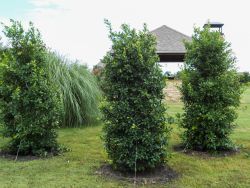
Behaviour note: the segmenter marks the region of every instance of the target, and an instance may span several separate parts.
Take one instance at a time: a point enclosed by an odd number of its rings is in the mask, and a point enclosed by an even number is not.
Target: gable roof
[[[156,36],[157,40],[157,53],[185,53],[186,51],[185,47],[183,42],[184,40],[191,41],[191,37],[190,37],[175,30],[165,25],[164,25],[150,32],[152,33]]]

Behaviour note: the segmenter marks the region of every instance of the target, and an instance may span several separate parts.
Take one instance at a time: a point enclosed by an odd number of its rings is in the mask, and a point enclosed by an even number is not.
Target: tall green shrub
[[[59,101],[54,87],[49,81],[45,58],[46,52],[46,48],[41,38],[39,31],[35,29],[31,22],[27,31],[26,32],[20,22],[11,20],[11,26],[4,26],[4,35],[8,38],[9,46],[4,53],[3,58],[0,63],[0,94],[2,114],[4,125],[3,135],[10,138],[9,148],[11,152],[22,154],[44,155],[48,152],[57,152],[57,144],[56,139],[57,135],[55,129],[58,125],[59,115],[58,111]]]
[[[103,62],[105,64],[103,89],[105,94],[105,100],[102,107],[104,115],[104,138],[106,150],[111,160],[114,167],[120,170],[129,171],[141,171],[155,167],[164,163],[166,156],[166,146],[168,142],[167,136],[168,130],[166,125],[165,108],[162,101],[164,97],[163,90],[165,83],[161,70],[157,64],[158,58],[156,51],[156,41],[155,37],[151,35],[145,25],[143,31],[138,32],[127,25],[121,25],[122,32],[113,32],[110,23],[106,22],[110,30],[110,38],[112,42],[112,50],[104,57]]]
[[[230,135],[235,126],[234,121],[237,117],[237,114],[235,108],[239,106],[241,90],[239,81],[235,67],[235,59],[232,54],[229,43],[223,38],[219,32],[211,31],[209,26],[202,30],[196,28],[192,37],[192,41],[185,44],[187,51],[185,61],[184,75],[182,78],[182,82],[181,91],[183,95],[184,108],[184,112],[181,124],[185,131],[183,135],[185,147],[197,150],[223,150],[232,148],[232,143],[230,139]]]
[[[47,57],[49,69],[51,75],[52,81],[58,88],[61,94],[61,98],[63,105],[62,121],[62,125],[66,127],[77,127],[86,126],[92,123],[96,122],[100,115],[99,106],[100,99],[101,97],[101,93],[96,80],[94,76],[89,72],[86,66],[78,64],[77,62],[73,62],[54,53],[49,53]]]

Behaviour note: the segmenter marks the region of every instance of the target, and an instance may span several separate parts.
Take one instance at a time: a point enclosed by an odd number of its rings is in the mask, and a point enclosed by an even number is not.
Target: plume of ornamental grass
[[[48,53],[48,67],[50,74],[51,79],[58,87],[63,106],[62,121],[62,125],[65,127],[78,127],[87,126],[96,122],[99,116],[100,116],[100,112],[98,107],[101,96],[101,92],[98,86],[96,79],[88,70],[86,66],[81,65],[77,62],[73,62],[68,59],[61,56],[55,53]]]

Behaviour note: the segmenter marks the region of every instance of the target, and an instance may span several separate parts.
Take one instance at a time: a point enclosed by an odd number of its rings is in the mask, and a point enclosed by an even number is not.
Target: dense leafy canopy
[[[0,64],[0,87],[1,111],[3,119],[3,135],[10,138],[9,150],[12,152],[23,154],[46,155],[47,152],[56,152],[58,148],[56,140],[57,135],[54,129],[58,127],[59,115],[59,110],[60,102],[55,88],[49,81],[48,71],[46,68],[46,48],[41,38],[39,31],[35,29],[31,22],[27,31],[26,32],[20,22],[11,20],[11,26],[5,26],[3,31],[10,44],[3,54]]]
[[[192,41],[185,44],[187,51],[185,61],[184,76],[182,76],[182,84],[181,91],[183,95],[184,108],[185,112],[184,112],[181,124],[185,130],[183,136],[185,146],[188,148],[200,150],[220,150],[229,149],[233,146],[229,137],[234,127],[234,121],[237,116],[235,109],[239,105],[241,92],[240,85],[235,66],[235,59],[232,54],[229,43],[228,44],[218,31],[212,31],[207,26],[204,30],[195,29]]]
[[[153,168],[164,163],[166,156],[167,134],[169,131],[166,125],[165,108],[162,102],[163,97],[163,90],[165,83],[161,70],[157,64],[158,58],[156,51],[156,41],[155,37],[151,35],[145,25],[143,31],[138,32],[127,25],[123,24],[120,32],[114,32],[111,27],[110,23],[106,22],[110,30],[110,38],[112,42],[112,50],[104,57],[103,62],[105,66],[104,71],[104,79],[103,88],[105,95],[105,100],[102,106],[105,124],[104,131],[104,138],[106,150],[110,159],[112,160],[114,167],[120,170],[131,171],[142,171],[146,169]]]

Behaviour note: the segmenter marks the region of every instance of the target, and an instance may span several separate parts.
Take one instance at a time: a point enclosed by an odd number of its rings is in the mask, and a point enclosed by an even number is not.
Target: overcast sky
[[[87,64],[90,68],[97,63],[109,49],[111,44],[108,38],[108,31],[104,24],[104,18],[110,19],[114,29],[118,29],[122,23],[127,23],[133,27],[141,29],[143,23],[147,23],[149,30],[152,30],[163,25],[166,25],[190,36],[192,35],[194,26],[201,26],[209,20],[216,21],[224,23],[223,31],[228,41],[232,43],[232,48],[238,59],[237,65],[240,71],[250,71],[250,62],[249,58],[250,52],[250,24],[249,20],[250,16],[250,2],[246,0],[156,0],[0,0],[0,21],[5,23],[11,18],[25,22],[32,21],[41,32],[44,40],[47,45],[53,49],[73,59],[78,59]]]

